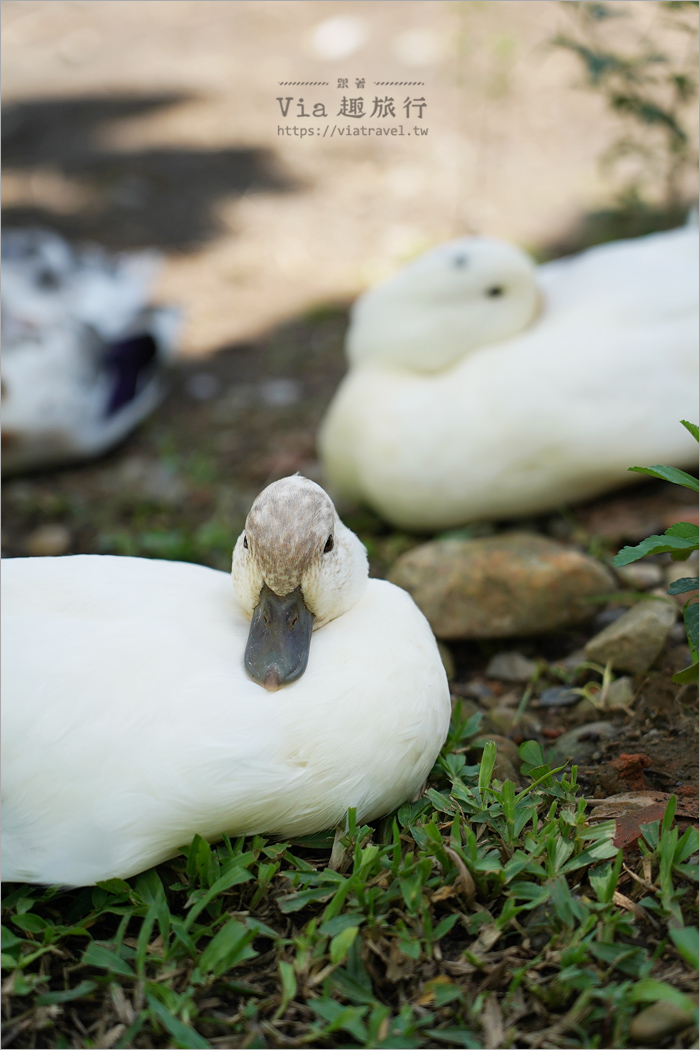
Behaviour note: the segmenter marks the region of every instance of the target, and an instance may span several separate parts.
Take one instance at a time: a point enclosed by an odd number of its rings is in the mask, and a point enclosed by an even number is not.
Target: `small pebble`
[[[489,662],[485,672],[486,677],[511,682],[525,682],[530,680],[537,671],[538,667],[537,663],[527,658],[518,651],[505,651],[495,655]]]
[[[483,703],[494,698],[494,691],[485,683],[478,680],[472,680],[464,685],[459,694],[479,701]]]
[[[585,653],[584,649],[578,649],[569,654],[565,657],[554,662],[552,666],[565,672],[575,672],[582,664],[586,663],[588,659]]]
[[[578,726],[597,721],[600,717],[600,710],[586,697],[582,697],[579,702],[573,709],[569,716],[569,720],[574,726]]]
[[[540,707],[553,707],[572,706],[580,701],[580,693],[565,687],[552,687],[543,691],[539,698],[538,702]]]
[[[672,1034],[694,1024],[693,1011],[685,1010],[676,1004],[661,1000],[644,1009],[633,1018],[629,1027],[629,1034],[632,1045],[640,1043],[645,1046],[658,1046]]]
[[[515,739],[528,739],[536,737],[541,732],[541,724],[534,716],[525,711],[518,717],[516,709],[497,705],[488,712],[488,720],[500,734],[509,736]]]
[[[618,577],[625,586],[640,590],[644,590],[660,585],[664,577],[663,570],[660,565],[652,562],[639,562],[624,566],[615,570]]]
[[[635,694],[632,679],[626,676],[622,676],[611,683],[606,696],[605,703],[606,709],[611,709],[627,707],[633,702]]]
[[[694,577],[698,575],[698,557],[697,552],[693,552],[689,558],[685,561],[672,562],[666,566],[662,576],[667,587],[676,580],[685,577]]]
[[[186,381],[186,390],[190,397],[199,402],[206,402],[216,397],[219,393],[221,389],[221,381],[214,375],[207,372],[197,372],[190,376]]]
[[[676,645],[685,644],[687,641],[687,634],[684,621],[677,621],[671,628],[669,632],[669,640]]]
[[[560,737],[555,743],[555,752],[559,760],[571,758],[575,763],[589,756],[598,749],[598,745],[601,739],[610,739],[617,735],[618,731],[614,725],[606,721],[599,721],[585,724],[569,731]]]
[[[589,660],[602,664],[610,661],[614,669],[634,673],[644,672],[650,667],[661,652],[669,631],[677,616],[677,608],[669,601],[643,599],[593,637],[586,645],[585,650]]]
[[[471,742],[471,746],[481,749],[490,740],[496,744],[497,751],[503,755],[515,766],[519,761],[518,747],[514,741],[509,738],[497,734],[493,734],[484,733],[474,738]]]
[[[596,631],[600,631],[620,618],[627,611],[627,607],[617,606],[601,609],[592,620],[592,626]]]
[[[267,405],[279,407],[289,406],[298,402],[302,395],[302,384],[297,380],[285,378],[281,378],[263,381],[259,387],[259,394],[262,401]]]
[[[24,546],[28,554],[35,557],[50,556],[58,556],[66,554],[70,549],[72,539],[70,531],[64,526],[59,524],[46,524],[35,529],[25,538]]]

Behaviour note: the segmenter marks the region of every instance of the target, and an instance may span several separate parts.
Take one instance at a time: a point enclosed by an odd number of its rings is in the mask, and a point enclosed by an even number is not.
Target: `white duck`
[[[352,806],[363,821],[385,814],[418,792],[446,737],[450,714],[449,689],[432,631],[406,591],[367,576],[366,552],[357,537],[342,524],[328,495],[315,483],[296,475],[272,484],[255,500],[234,550],[232,576],[192,564],[101,556],[6,560],[3,569],[2,763],[3,777],[2,878],[79,886],[115,876],[128,877],[172,855],[196,833],[213,840],[223,833],[293,835],[339,826]]]
[[[336,494],[367,503],[395,525],[420,531],[458,526],[474,520],[514,517],[543,512],[636,479],[627,466],[654,462],[680,466],[694,462],[698,447],[677,421],[697,418],[698,340],[698,229],[690,227],[595,247],[578,255],[536,267],[526,254],[506,243],[480,238],[457,240],[430,251],[385,283],[363,294],[353,308],[347,342],[349,369],[320,427],[319,447],[330,484]]]
[[[155,408],[163,396],[162,375],[164,365],[171,359],[179,318],[174,309],[147,307],[150,290],[160,264],[157,253],[145,252],[112,256],[94,245],[74,250],[60,236],[45,230],[10,230],[3,233],[2,254],[2,360],[3,474],[11,474],[97,457],[119,442]]]

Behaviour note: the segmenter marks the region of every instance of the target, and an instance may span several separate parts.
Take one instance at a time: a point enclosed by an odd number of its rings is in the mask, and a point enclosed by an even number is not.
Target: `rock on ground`
[[[677,615],[676,609],[666,600],[643,600],[631,608],[618,619],[592,638],[584,648],[588,659],[603,664],[611,661],[613,669],[635,673],[645,672],[659,655]]]
[[[572,548],[539,535],[523,532],[511,532],[496,536],[468,540],[448,539],[429,542],[402,555],[393,566],[388,579],[409,592],[426,616],[437,636],[446,639],[481,639],[540,634],[581,622],[591,617],[598,607],[589,599],[615,590],[617,585],[612,574],[597,561]]]

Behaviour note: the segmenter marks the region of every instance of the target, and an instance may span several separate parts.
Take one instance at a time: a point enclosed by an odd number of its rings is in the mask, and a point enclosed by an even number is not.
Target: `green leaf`
[[[96,942],[91,942],[83,954],[82,959],[82,964],[104,969],[126,977],[135,978],[136,974],[130,965],[119,957],[114,951]]]
[[[485,745],[483,751],[479,769],[478,784],[480,794],[483,798],[485,792],[488,788],[491,781],[496,758],[496,743],[492,740],[488,740]]]
[[[217,933],[204,950],[200,958],[200,968],[204,973],[213,972],[218,975],[248,959],[257,956],[257,952],[249,945],[255,935],[255,931],[248,929],[235,919],[231,919]]]
[[[698,590],[699,581],[698,577],[683,577],[672,582],[667,589],[667,593],[670,595],[674,595],[688,592]]]
[[[629,992],[629,998],[635,1002],[652,1002],[665,1001],[692,1012],[695,1005],[691,999],[671,985],[661,981],[645,977],[632,986]]]
[[[483,1044],[478,1039],[474,1033],[470,1030],[456,1027],[448,1027],[441,1029],[432,1029],[426,1030],[425,1034],[434,1040],[443,1043],[454,1046],[467,1048],[467,1050],[480,1050]]]
[[[328,1022],[327,1029],[330,1032],[340,1029],[346,1030],[360,1042],[364,1044],[366,1039],[367,1031],[362,1019],[367,1010],[367,1006],[348,1007],[329,998],[323,998],[307,1000],[307,1005],[324,1020]]]
[[[681,685],[699,683],[699,666],[697,658],[692,664],[676,673],[672,677],[672,683]],[[697,657],[697,653],[692,655]]]
[[[252,879],[253,875],[239,863],[239,866],[234,865],[213,883],[204,896],[193,905],[185,921],[185,928],[190,929],[195,919],[200,913],[218,894],[236,885]],[[252,854],[246,854],[236,859],[240,862],[252,857]]]
[[[36,1006],[41,1006],[67,1002],[80,998],[89,994],[97,987],[97,982],[89,980],[83,980],[73,988],[62,991],[49,992],[38,995],[35,1000]]]
[[[684,619],[690,647],[697,652],[699,640],[699,605],[697,600],[689,600],[684,607]]]
[[[634,547],[624,546],[612,560],[612,564],[616,567],[622,567],[650,554],[667,553],[686,559],[697,547],[697,539],[693,540],[687,538],[665,534],[664,536],[653,535],[646,538]]]
[[[164,1026],[181,1048],[196,1050],[211,1050],[211,1044],[191,1026],[186,1024],[173,1015],[163,1004],[150,993],[145,994],[151,1011]]]
[[[359,927],[355,925],[345,929],[332,938],[330,945],[330,955],[332,965],[337,965],[345,958],[359,931]]]
[[[297,991],[297,982],[293,964],[280,960],[279,964],[279,968],[283,991],[283,998],[285,1005],[293,999]]]
[[[24,943],[24,939],[18,936],[12,931],[8,927],[2,926],[1,935],[2,939],[1,944],[2,951],[7,951],[16,946]]]
[[[661,465],[654,465],[649,467],[641,467],[635,466],[627,468],[629,471],[641,473],[658,478],[672,483],[681,485],[697,492],[699,491],[699,484],[698,479],[678,468]]]
[[[688,963],[696,969],[699,967],[699,932],[697,927],[685,927],[681,929],[673,928],[669,928],[669,934],[679,953]]]
[[[109,894],[121,895],[125,894],[130,895],[132,891],[129,883],[122,879],[118,878],[112,878],[112,879],[101,881],[95,884],[100,888],[106,890]]]
[[[696,441],[700,441],[699,432],[699,428],[697,424],[694,424],[686,420],[681,420],[681,423],[695,439]]]
[[[665,530],[665,536],[676,536],[692,540],[697,544],[700,537],[700,529],[697,524],[683,521],[679,521]]]

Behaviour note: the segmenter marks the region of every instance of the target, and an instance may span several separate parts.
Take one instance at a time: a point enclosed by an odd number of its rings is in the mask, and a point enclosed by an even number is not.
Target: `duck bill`
[[[246,671],[251,678],[269,690],[276,690],[299,679],[307,667],[314,618],[304,602],[300,586],[282,598],[264,584],[260,596],[260,600],[253,613],[244,659]]]

